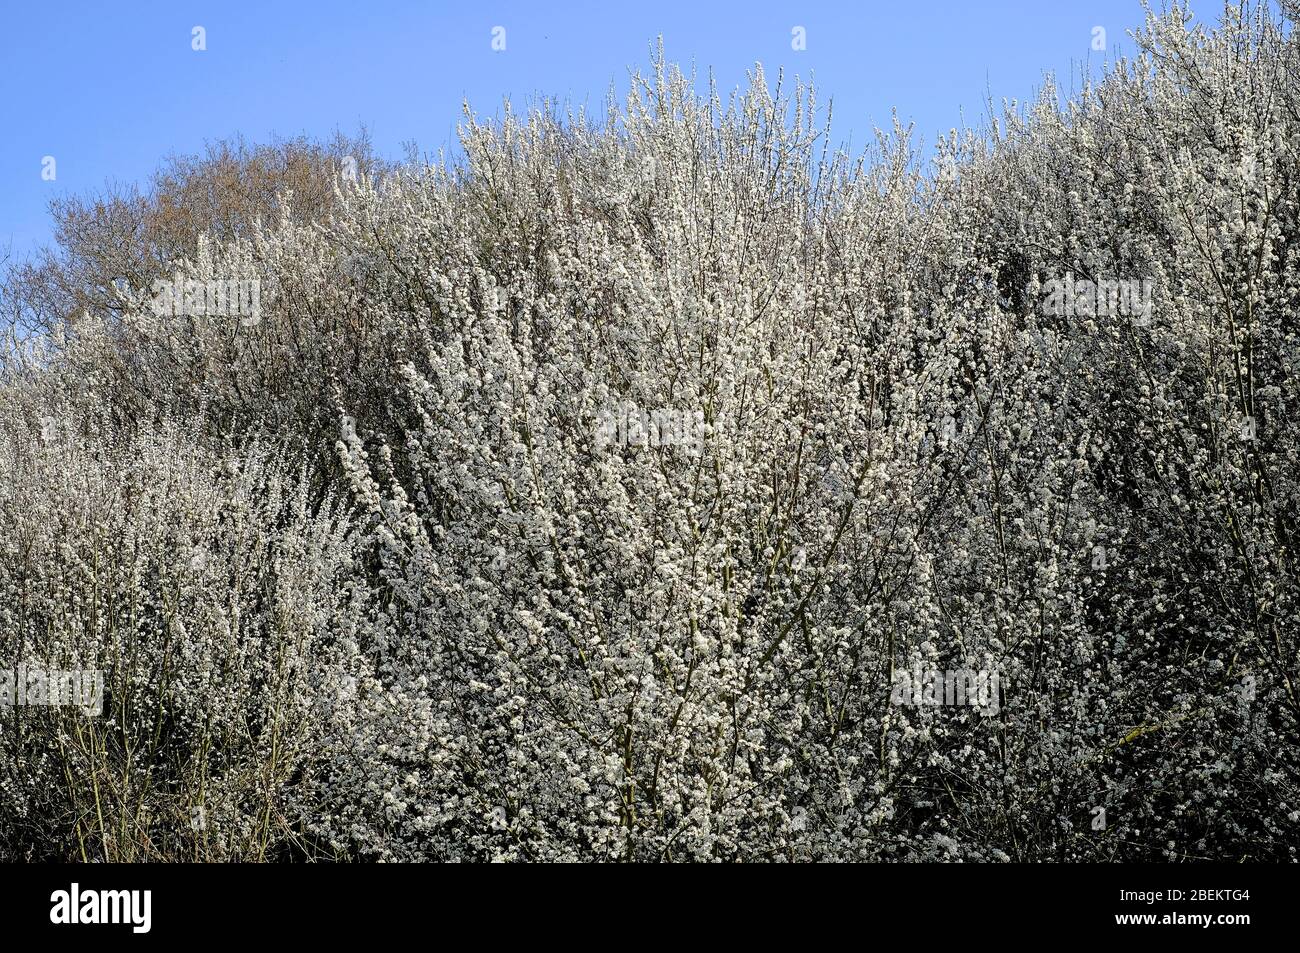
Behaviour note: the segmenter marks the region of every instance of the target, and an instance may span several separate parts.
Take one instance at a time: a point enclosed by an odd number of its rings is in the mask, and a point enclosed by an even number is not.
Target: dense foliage
[[[6,660],[104,669],[104,716],[60,708],[0,708],[0,855],[100,859],[1291,860],[1300,842],[1300,590],[1296,562],[1300,388],[1300,45],[1285,18],[1228,7],[1218,29],[1189,28],[1183,9],[1149,17],[1138,54],[1062,104],[1054,87],[984,130],[953,134],[923,163],[898,129],[857,161],[829,148],[813,92],[755,81],[726,103],[659,61],[600,122],[547,110],[463,128],[464,161],[337,175],[309,215],[293,214],[293,195],[259,216],[224,205],[180,259],[150,252],[124,270],[86,250],[63,272],[57,255],[8,285],[6,307],[20,318],[39,302],[43,332],[11,346],[0,385],[0,650]],[[150,295],[174,280],[261,282],[256,319],[157,311]],[[996,674],[995,706],[891,704],[898,672],[965,669]]]

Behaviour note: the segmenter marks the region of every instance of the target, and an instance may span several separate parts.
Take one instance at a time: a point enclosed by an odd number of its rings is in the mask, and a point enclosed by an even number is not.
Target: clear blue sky
[[[834,98],[836,138],[865,144],[874,126],[888,127],[894,106],[927,144],[942,130],[983,119],[985,93],[1024,100],[1032,95],[1050,69],[1066,89],[1083,64],[1134,51],[1127,33],[1144,20],[1138,0],[977,0],[800,2],[673,0],[592,3],[417,0],[147,2],[0,0],[0,243],[21,256],[50,239],[46,203],[55,194],[96,190],[107,181],[141,181],[166,154],[198,151],[206,141],[241,133],[251,140],[369,127],[379,152],[397,159],[406,140],[431,153],[448,144],[465,98],[480,115],[493,115],[506,95],[519,104],[535,92],[598,108],[611,82],[625,90],[628,66],[645,66],[652,41],[662,34],[668,59],[714,72],[724,90],[739,85],[755,62],[815,79],[823,99]],[[1091,51],[1093,26],[1106,28],[1107,53]],[[41,179],[44,156],[57,159],[55,182]],[[794,26],[806,29],[806,51],[791,49]],[[191,49],[195,25],[206,29],[206,51]],[[506,50],[492,50],[492,30],[505,27]]]

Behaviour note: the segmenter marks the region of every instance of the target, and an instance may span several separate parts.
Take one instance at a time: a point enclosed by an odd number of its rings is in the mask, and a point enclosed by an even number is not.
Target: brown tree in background
[[[383,172],[392,166],[375,155],[368,133],[363,129],[355,135],[338,134],[324,142],[298,137],[251,145],[241,136],[209,143],[202,154],[171,156],[144,186],[109,184],[98,194],[56,198],[50,204],[55,243],[24,262],[0,262],[7,271],[0,285],[0,311],[7,323],[28,331],[49,332],[77,319],[87,310],[110,316],[120,314],[122,303],[115,286],[141,292],[175,260],[194,255],[200,233],[219,243],[246,236],[257,219],[280,214],[286,207],[291,218],[300,222],[329,220],[335,204],[334,182],[337,176],[367,176]]]

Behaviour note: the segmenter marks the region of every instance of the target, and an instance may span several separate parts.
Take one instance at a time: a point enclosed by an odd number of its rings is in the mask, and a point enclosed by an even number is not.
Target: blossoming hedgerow
[[[947,135],[924,163],[898,128],[858,160],[831,150],[814,94],[762,75],[726,102],[658,60],[602,122],[548,108],[463,127],[464,162],[332,176],[308,219],[284,202],[198,240],[182,261],[99,262],[93,248],[11,284],[7,306],[43,316],[49,333],[7,354],[0,391],[0,669],[31,659],[104,673],[103,716],[53,707],[0,708],[0,856],[83,859],[688,860],[1290,860],[1300,842],[1297,543],[1300,39],[1275,13],[1226,7],[1220,28],[1187,27],[1181,7],[1149,18],[1137,55],[1060,105],[1054,87],[981,130]],[[229,321],[149,305],[152,282],[258,282],[258,321]],[[987,705],[890,704],[898,672],[996,672],[998,697]],[[677,413],[690,441],[631,439],[607,415]],[[1045,308],[1050,282],[1068,280],[1092,306]],[[135,275],[108,288],[93,275]]]

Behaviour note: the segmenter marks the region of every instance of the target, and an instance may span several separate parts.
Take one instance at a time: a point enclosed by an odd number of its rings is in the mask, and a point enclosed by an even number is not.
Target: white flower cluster
[[[257,275],[264,289],[259,323],[234,329],[130,307],[124,316],[84,314],[41,354],[11,357],[0,390],[0,663],[66,658],[105,672],[105,716],[0,708],[0,855],[98,858],[376,858],[390,860],[1042,860],[1291,859],[1300,840],[1300,578],[1297,573],[1300,256],[1300,38],[1267,12],[1229,11],[1219,30],[1188,33],[1180,8],[1149,20],[1139,56],[1059,108],[1053,88],[991,129],[945,138],[933,172],[921,166],[900,129],[860,161],[827,150],[812,91],[773,92],[762,74],[726,105],[659,61],[606,126],[545,111],[464,127],[465,163],[338,182],[338,209],[329,223],[260,222],[245,240],[199,248],[186,275]],[[1095,308],[1043,310],[1039,275],[1148,277],[1136,303],[1157,322],[1101,320]],[[592,422],[611,408],[690,408],[696,451],[612,449]],[[895,672],[998,672],[996,705],[891,704]]]

